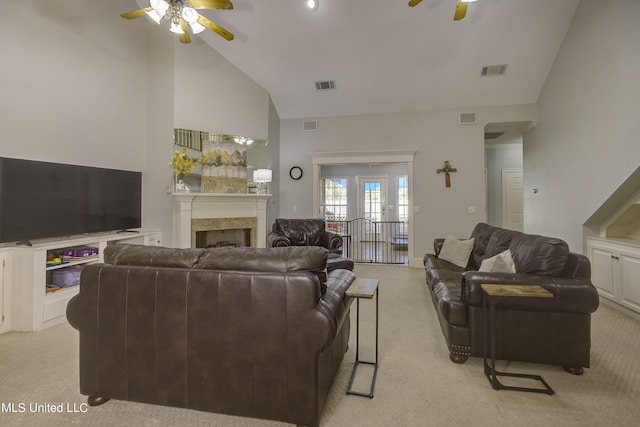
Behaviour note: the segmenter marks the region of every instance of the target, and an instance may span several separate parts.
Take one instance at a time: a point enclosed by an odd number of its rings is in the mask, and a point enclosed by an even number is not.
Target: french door
[[[366,226],[363,235],[365,239],[381,241],[385,239],[380,233],[380,229],[374,225],[375,222],[381,222],[386,220],[387,177],[358,177],[358,207],[359,217],[365,219]]]

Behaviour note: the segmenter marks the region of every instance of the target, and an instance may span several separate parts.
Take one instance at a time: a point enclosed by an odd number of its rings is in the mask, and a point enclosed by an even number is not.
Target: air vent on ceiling
[[[336,88],[335,83],[335,81],[319,81],[314,83],[317,91],[334,89]]]
[[[464,124],[476,124],[476,113],[460,113],[459,118],[459,124],[463,125]]]
[[[303,124],[303,131],[307,132],[310,131],[317,131],[317,120],[313,120],[309,121],[304,121]]]
[[[505,74],[507,66],[508,65],[504,64],[500,65],[482,66],[481,75],[482,77],[495,76],[502,76]]]
[[[505,134],[505,132],[485,132],[484,136],[485,138],[485,140],[493,140],[498,138]]]

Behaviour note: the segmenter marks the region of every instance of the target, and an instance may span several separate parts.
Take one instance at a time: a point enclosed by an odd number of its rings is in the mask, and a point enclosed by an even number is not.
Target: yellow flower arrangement
[[[191,156],[187,156],[187,149],[185,146],[182,151],[176,150],[173,155],[172,160],[167,166],[174,168],[174,173],[177,179],[183,179],[186,175],[190,174],[201,161],[201,160]]]

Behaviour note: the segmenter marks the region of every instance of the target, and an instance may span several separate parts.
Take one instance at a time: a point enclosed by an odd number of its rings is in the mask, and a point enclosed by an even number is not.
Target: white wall
[[[124,0],[88,3],[81,0],[4,0],[0,17],[0,130],[0,156],[134,170],[146,169],[147,119],[147,33],[143,28],[121,18],[118,14],[131,8],[131,2]]]
[[[175,86],[174,123],[175,127],[251,137],[264,140],[268,140],[269,110],[270,99],[268,92],[240,71],[223,57],[198,38],[193,36],[191,44],[186,45],[178,43],[175,50]]]
[[[582,225],[615,190],[640,164],[640,85],[637,80],[640,73],[640,24],[640,2],[632,0],[583,0],[549,74],[538,102],[538,121],[536,127],[524,135],[525,228],[527,232],[557,236],[566,240],[573,251],[583,252]],[[539,188],[537,195],[532,193],[533,188]]]
[[[414,207],[419,207],[420,211],[414,214],[414,227],[415,257],[420,257],[427,252],[431,252],[433,239],[451,233],[467,237],[476,223],[485,220],[484,153],[484,125],[489,122],[527,121],[536,119],[535,104],[518,106],[491,107],[360,116],[350,116],[318,119],[318,132],[303,132],[303,121],[311,118],[281,120],[280,216],[296,218],[313,217],[312,153],[327,151],[359,151],[364,154],[377,150],[416,150],[413,181],[414,189]],[[445,188],[444,176],[435,172],[442,167],[444,160],[448,160],[459,170],[451,176],[452,187]],[[478,125],[459,125],[459,112],[476,111]],[[287,174],[292,165],[300,165],[305,173],[300,181],[292,181]],[[468,214],[468,206],[476,206],[476,214]],[[297,214],[290,211],[293,204],[298,206]]]
[[[114,0],[88,3],[80,0],[5,0],[0,18],[0,110],[0,156],[143,171],[143,227],[163,229],[165,245],[172,243],[172,199],[167,190],[172,181],[172,170],[167,166],[173,149],[173,126],[177,126],[267,139],[275,134],[269,131],[269,120],[278,124],[279,119],[271,105],[268,93],[195,36],[191,45],[180,44],[175,36],[146,19],[124,20],[118,14],[139,7],[129,0]],[[278,141],[271,141],[273,149],[278,149]]]

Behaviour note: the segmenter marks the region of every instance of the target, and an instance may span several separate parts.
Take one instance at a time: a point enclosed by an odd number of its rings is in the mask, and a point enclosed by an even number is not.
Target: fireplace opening
[[[196,247],[200,248],[240,247],[247,247],[251,246],[251,228],[245,228],[243,229],[208,230],[200,231],[196,231]]]

